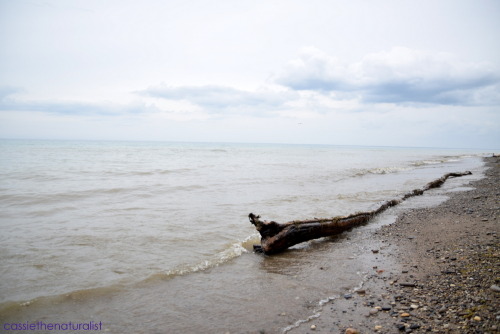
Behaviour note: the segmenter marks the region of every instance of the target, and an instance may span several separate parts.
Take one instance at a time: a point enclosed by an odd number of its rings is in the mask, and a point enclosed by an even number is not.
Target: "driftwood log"
[[[372,211],[356,213],[346,216],[340,216],[331,218],[294,221],[281,224],[273,221],[264,221],[260,220],[260,216],[250,213],[249,218],[250,222],[254,225],[261,236],[261,245],[254,245],[254,250],[258,252],[262,252],[266,254],[273,254],[281,252],[296,244],[310,240],[335,235],[352,228],[367,223],[374,216],[381,213],[387,209],[400,203],[411,197],[421,195],[427,190],[440,187],[449,177],[458,177],[473,174],[468,171],[461,173],[449,173],[429,183],[421,189],[416,189],[407,193],[399,199],[390,200],[382,203],[380,207]]]

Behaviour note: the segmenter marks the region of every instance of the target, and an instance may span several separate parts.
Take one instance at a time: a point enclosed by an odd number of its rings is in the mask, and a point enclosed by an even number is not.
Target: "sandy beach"
[[[500,233],[499,220],[500,170],[498,157],[485,158],[488,168],[485,179],[470,183],[471,190],[452,193],[449,200],[436,207],[425,209],[413,209],[399,216],[393,224],[381,227],[373,236],[385,246],[372,250],[374,258],[372,272],[364,286],[335,300],[322,312],[321,316],[303,323],[287,333],[432,333],[498,333],[500,326],[500,306],[499,245],[498,238]]]

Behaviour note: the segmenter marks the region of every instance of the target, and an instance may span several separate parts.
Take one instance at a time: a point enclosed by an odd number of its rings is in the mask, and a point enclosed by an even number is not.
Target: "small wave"
[[[129,177],[136,176],[147,176],[158,175],[179,174],[188,173],[193,171],[193,168],[175,168],[173,169],[165,169],[143,170],[133,170],[129,171],[125,170],[111,170],[103,172],[105,175],[116,176],[125,176]]]
[[[362,191],[354,193],[344,193],[336,195],[336,199],[351,202],[362,202],[373,201],[373,200],[377,201],[397,196],[400,192],[396,190],[380,190],[378,191],[372,191],[370,192],[366,191]]]
[[[229,244],[227,248],[211,257],[210,259],[202,261],[193,265],[184,265],[164,273],[153,274],[145,281],[153,281],[158,279],[163,280],[169,279],[178,276],[183,276],[189,274],[207,270],[228,262],[233,259],[238,257],[253,250],[253,244],[259,243],[260,239],[258,234],[254,234],[241,241]]]
[[[46,217],[51,216],[58,213],[64,212],[68,212],[77,210],[79,209],[73,206],[62,206],[60,207],[46,208],[44,209],[31,211],[30,210],[29,215],[33,217]]]
[[[434,165],[446,163],[451,162],[458,162],[462,160],[463,159],[472,157],[472,155],[462,155],[458,156],[447,156],[430,159],[415,161],[410,164],[416,167],[419,167],[427,165]]]
[[[428,165],[435,165],[452,162],[456,162],[460,161],[465,158],[470,157],[469,155],[462,155],[460,156],[448,156],[431,159],[420,160],[412,162],[407,166],[397,166],[379,167],[368,169],[358,169],[354,171],[354,176],[361,177],[370,174],[380,175],[396,173],[402,172],[414,169],[420,167]]]
[[[147,185],[142,185],[127,187],[123,187],[95,188],[75,191],[71,190],[49,193],[39,192],[41,193],[29,192],[18,194],[6,194],[0,195],[0,201],[6,205],[15,207],[37,205],[48,205],[72,202],[76,202],[90,198],[96,198],[104,195],[133,195],[143,197],[152,196],[153,192],[159,189],[163,191],[175,192],[192,191],[206,188],[205,185],[198,184],[170,186],[169,187],[159,183],[157,186],[152,188]]]
[[[395,173],[401,172],[413,169],[412,167],[398,167],[395,166],[391,167],[380,167],[369,169],[361,169],[355,170],[354,175],[354,176],[359,177],[360,177],[371,174],[379,175]]]
[[[58,304],[65,301],[80,301],[88,298],[92,298],[109,295],[118,292],[124,288],[124,284],[117,284],[109,286],[77,290],[52,296],[41,296],[27,300],[17,301],[8,301],[0,303],[0,314],[5,315],[10,314],[15,314],[25,307],[43,307],[49,305]]]
[[[441,159],[437,160],[425,160],[417,161],[411,164],[417,167],[428,165],[433,165],[440,164],[446,162],[446,160],[444,159]]]
[[[224,249],[207,260],[202,261],[193,265],[185,265],[169,271],[165,273],[157,273],[141,281],[130,282],[126,279],[109,286],[99,287],[77,290],[56,295],[48,296],[39,296],[30,300],[12,301],[7,301],[0,303],[0,313],[13,313],[18,312],[22,307],[52,304],[70,300],[75,301],[111,294],[129,287],[128,286],[160,280],[166,280],[178,276],[182,276],[210,269],[231,261],[231,260],[251,251],[254,244],[260,240],[258,234],[254,234],[240,241],[234,242],[230,244]],[[118,274],[122,274],[121,273],[114,271]]]
[[[143,176],[156,175],[158,174],[161,175],[174,174],[178,174],[185,173],[193,171],[193,169],[189,168],[179,168],[177,169],[157,169],[149,171],[144,171],[134,172],[130,173],[132,174]]]

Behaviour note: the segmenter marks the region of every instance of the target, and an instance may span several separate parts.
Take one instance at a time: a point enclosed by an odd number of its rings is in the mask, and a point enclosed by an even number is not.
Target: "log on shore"
[[[468,171],[461,173],[449,173],[429,183],[421,189],[416,189],[407,193],[401,199],[394,199],[384,202],[375,210],[330,218],[304,220],[287,222],[282,224],[272,221],[262,221],[259,216],[252,213],[249,214],[249,220],[254,225],[261,236],[261,245],[254,245],[254,249],[258,252],[262,252],[266,254],[273,254],[281,252],[296,244],[315,239],[339,234],[354,227],[367,223],[372,217],[384,211],[389,208],[398,204],[411,197],[421,195],[426,191],[431,189],[440,187],[449,177],[458,177],[473,174]]]

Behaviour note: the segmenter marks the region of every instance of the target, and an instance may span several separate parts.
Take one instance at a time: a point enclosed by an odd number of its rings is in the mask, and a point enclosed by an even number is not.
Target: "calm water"
[[[284,328],[314,309],[333,293],[351,289],[362,282],[363,258],[358,256],[364,247],[354,249],[345,237],[297,246],[296,250],[271,258],[254,255],[250,249],[260,239],[246,217],[252,211],[266,219],[281,222],[303,218],[328,217],[373,209],[378,202],[397,197],[449,172],[473,170],[474,176],[452,181],[449,190],[480,176],[482,165],[479,151],[397,148],[277,145],[53,141],[16,141],[0,140],[0,316],[0,321],[47,319],[51,321],[101,319],[109,332],[119,332],[133,327],[135,332],[251,332],[263,328]],[[239,321],[234,320],[274,293],[276,297],[269,319],[248,316]],[[333,253],[338,266],[347,268],[333,277],[326,269],[321,288],[309,279],[322,279],[320,274],[310,272],[311,265],[331,267]],[[357,237],[369,242],[369,228],[367,233]],[[274,319],[287,308],[287,316]]]

